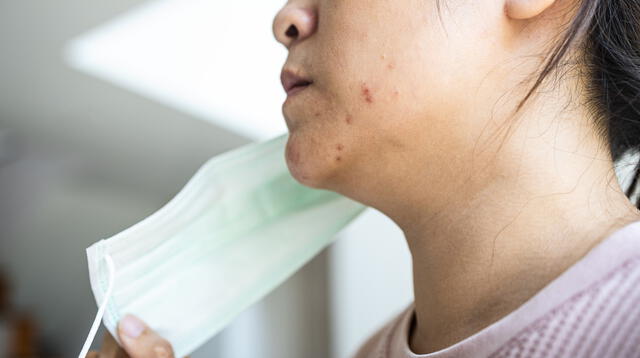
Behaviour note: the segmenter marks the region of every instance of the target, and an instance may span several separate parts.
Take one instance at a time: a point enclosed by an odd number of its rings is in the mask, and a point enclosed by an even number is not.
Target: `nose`
[[[315,10],[308,6],[293,2],[290,2],[279,11],[273,21],[273,30],[276,40],[284,45],[288,50],[293,43],[304,41],[315,32],[317,24],[317,14]]]

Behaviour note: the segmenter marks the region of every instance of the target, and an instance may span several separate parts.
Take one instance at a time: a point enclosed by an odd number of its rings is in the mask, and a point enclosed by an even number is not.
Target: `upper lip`
[[[307,76],[299,74],[294,71],[290,69],[284,69],[281,73],[281,82],[285,92],[289,93],[294,87],[308,85],[313,83]]]

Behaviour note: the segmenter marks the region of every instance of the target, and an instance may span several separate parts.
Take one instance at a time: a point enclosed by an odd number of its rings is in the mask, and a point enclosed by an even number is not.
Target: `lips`
[[[295,73],[291,70],[283,70],[281,74],[281,82],[284,89],[287,95],[291,95],[300,91],[306,88],[313,83],[310,79],[304,76],[299,75]]]

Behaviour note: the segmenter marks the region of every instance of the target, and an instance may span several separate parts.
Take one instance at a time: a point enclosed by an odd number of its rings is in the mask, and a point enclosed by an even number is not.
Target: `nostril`
[[[285,34],[289,37],[294,38],[298,37],[299,33],[297,27],[296,29],[295,25],[290,25],[290,27],[286,30]]]

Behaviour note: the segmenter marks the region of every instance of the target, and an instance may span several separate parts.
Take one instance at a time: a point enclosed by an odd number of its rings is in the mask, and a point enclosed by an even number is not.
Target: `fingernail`
[[[123,332],[127,337],[135,339],[140,336],[140,334],[144,331],[145,327],[144,323],[135,316],[128,314],[122,319],[121,323],[121,328]]]

